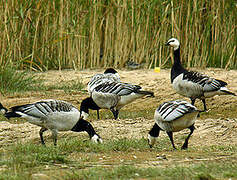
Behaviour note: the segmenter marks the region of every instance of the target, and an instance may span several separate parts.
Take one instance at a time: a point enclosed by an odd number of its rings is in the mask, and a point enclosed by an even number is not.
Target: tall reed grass
[[[151,68],[155,66],[159,66],[163,67],[170,66],[170,49],[163,45],[170,37],[176,37],[181,41],[182,61],[189,67],[206,67],[208,66],[226,68],[237,68],[236,51],[237,34],[236,31],[236,5],[235,1],[205,0],[165,0],[154,0],[150,1],[144,0],[85,0],[81,1],[67,0],[53,0],[49,1],[43,0],[12,0],[10,1],[1,1],[0,14],[2,18],[0,36],[0,65],[11,64],[15,64],[21,69],[42,70],[72,68],[77,69],[92,68],[112,66],[118,68],[124,67],[127,60],[132,60],[139,63],[145,63],[147,68]]]

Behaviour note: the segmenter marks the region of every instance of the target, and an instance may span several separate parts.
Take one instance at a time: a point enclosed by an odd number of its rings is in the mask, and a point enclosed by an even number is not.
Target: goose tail
[[[22,116],[14,112],[10,111],[11,112],[7,112],[3,115],[8,119],[16,117],[20,117]]]
[[[139,91],[138,93],[140,94],[147,95],[147,97],[155,97],[154,94],[154,92],[148,91]]]
[[[230,95],[237,96],[236,94],[230,91],[225,87],[223,87],[219,90],[224,94]]]

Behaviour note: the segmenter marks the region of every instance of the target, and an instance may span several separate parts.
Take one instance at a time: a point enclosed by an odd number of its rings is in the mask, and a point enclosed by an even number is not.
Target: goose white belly
[[[44,125],[46,128],[53,129],[57,129],[59,131],[67,131],[72,129],[79,120],[80,114],[79,112],[55,112],[55,113],[51,115],[50,113],[48,116],[48,118]]]
[[[110,109],[112,107],[116,106],[120,98],[120,97],[115,94],[107,93],[98,92],[94,91],[92,94],[92,98],[97,105],[98,106],[102,109]]]
[[[183,80],[183,74],[181,74],[175,78],[172,84],[173,87],[177,93],[182,95],[182,96],[195,98],[200,97],[204,96],[203,95],[203,90],[202,86],[198,84],[187,80]]]
[[[196,119],[199,112],[196,111],[191,113],[186,114],[179,118],[175,120],[171,121],[164,121],[160,116],[156,118],[156,122],[161,129],[168,132],[175,132],[180,131],[189,127],[194,124]]]
[[[142,94],[135,93],[134,92],[128,95],[122,96],[121,97],[121,98],[118,103],[116,107],[118,108],[116,109],[119,109],[128,104],[132,102],[137,99],[142,97],[146,95]]]

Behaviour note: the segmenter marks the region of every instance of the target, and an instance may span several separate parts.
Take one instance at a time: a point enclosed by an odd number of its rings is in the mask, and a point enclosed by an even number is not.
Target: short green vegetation
[[[200,180],[205,179],[210,180],[214,179],[237,178],[237,164],[235,163],[237,159],[237,150],[236,145],[230,146],[212,146],[191,148],[187,151],[176,150],[178,151],[164,150],[167,145],[162,137],[159,143],[159,148],[156,147],[151,150],[148,146],[145,139],[128,139],[108,140],[102,144],[94,144],[88,140],[80,140],[80,138],[71,138],[67,137],[59,142],[58,148],[49,143],[46,148],[40,144],[26,143],[20,143],[2,148],[0,152],[0,179],[32,179],[32,177],[39,175],[52,179],[124,179],[140,179],[144,178],[153,179],[189,179]],[[159,158],[159,154],[165,157],[166,158]]]

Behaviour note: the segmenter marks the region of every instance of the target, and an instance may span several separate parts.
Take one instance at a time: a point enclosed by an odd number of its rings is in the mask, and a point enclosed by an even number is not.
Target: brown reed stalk
[[[169,1],[155,0],[157,1],[135,0],[127,1],[123,0],[115,1],[111,0],[69,1],[62,0],[42,1],[21,1],[14,0],[10,1],[1,1],[0,14],[3,18],[0,27],[2,30],[0,33],[0,63],[3,64],[7,63],[16,64],[21,68],[30,68],[36,70],[41,70],[71,68],[77,69],[105,67],[112,66],[118,68],[122,68],[126,66],[126,61],[129,59],[139,63],[146,63],[148,69],[157,66],[165,67],[170,66],[170,57],[172,53],[169,48],[164,47],[163,44],[171,37],[175,37],[179,39],[181,43],[181,50],[182,62],[189,67],[205,67],[209,66],[227,68],[237,68],[236,53],[236,31],[235,8],[232,2],[215,0],[209,1],[202,0],[198,1],[173,0]],[[102,60],[100,54],[102,48],[103,54]]]

